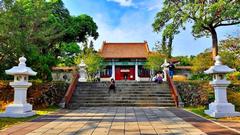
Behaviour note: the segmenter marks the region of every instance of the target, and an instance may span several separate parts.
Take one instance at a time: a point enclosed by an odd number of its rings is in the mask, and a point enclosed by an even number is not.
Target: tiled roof
[[[104,41],[102,47],[99,51],[99,53],[102,57],[106,59],[107,58],[147,58],[148,54],[150,53],[147,42],[146,41],[137,43],[112,43]]]
[[[177,69],[190,70],[192,69],[192,66],[176,66],[176,70]]]
[[[78,68],[76,67],[52,67],[52,70],[55,71],[61,70],[66,71],[76,70]]]

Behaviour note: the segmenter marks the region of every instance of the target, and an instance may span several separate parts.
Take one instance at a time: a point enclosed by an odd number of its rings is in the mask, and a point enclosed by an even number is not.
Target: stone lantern
[[[165,59],[164,63],[160,66],[163,67],[164,76],[163,81],[167,81],[167,73],[169,69],[168,68],[169,64],[166,59]]]
[[[230,83],[230,81],[227,81],[226,78],[225,74],[234,71],[234,69],[232,69],[225,65],[222,65],[221,58],[220,56],[216,56],[215,58],[215,62],[214,66],[212,66],[207,70],[204,72],[207,74],[212,74],[213,76],[213,81],[210,82],[210,83],[214,88],[215,97],[215,101],[210,104],[209,105],[209,110],[205,110],[205,113],[211,116],[216,118],[232,116],[240,116],[240,114],[239,112],[235,112],[235,108],[233,104],[227,102],[227,95],[226,91],[227,87]]]
[[[80,64],[79,65],[79,76],[80,76],[78,80],[80,82],[87,82],[87,78],[86,65],[83,60],[82,60]]]
[[[2,114],[1,113],[0,117],[25,117],[35,115],[35,112],[32,111],[32,105],[28,103],[27,102],[27,89],[33,84],[28,82],[28,77],[30,76],[34,76],[38,73],[36,72],[34,72],[31,68],[27,67],[26,66],[26,58],[24,57],[20,57],[18,66],[14,66],[14,67],[8,70],[5,70],[6,74],[15,76],[14,77],[14,81],[12,82],[10,82],[10,84],[14,89],[14,102],[6,107],[6,111]]]

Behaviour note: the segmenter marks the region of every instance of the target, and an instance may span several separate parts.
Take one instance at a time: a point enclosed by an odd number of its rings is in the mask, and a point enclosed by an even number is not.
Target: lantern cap
[[[168,67],[169,66],[169,62],[168,64],[167,59],[165,59],[163,65],[162,63],[161,67]]]
[[[214,66],[212,66],[207,70],[203,72],[206,74],[223,74],[233,72],[236,70],[229,67],[226,65],[222,65],[221,58],[220,56],[216,56],[215,58],[215,62]]]
[[[79,67],[86,67],[86,63],[85,65],[84,60],[81,60],[81,64],[80,62]]]
[[[27,75],[34,76],[38,73],[36,72],[34,72],[31,68],[26,66],[26,63],[27,59],[23,56],[19,58],[19,62],[18,66],[15,66],[10,69],[6,70],[5,69],[6,74],[11,75]]]

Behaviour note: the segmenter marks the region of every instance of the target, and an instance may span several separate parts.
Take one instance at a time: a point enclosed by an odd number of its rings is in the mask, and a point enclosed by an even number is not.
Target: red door
[[[130,70],[129,80],[135,80],[135,68],[133,67],[131,67]]]
[[[120,67],[116,67],[115,70],[115,80],[121,80],[121,71],[120,73],[121,68]]]
[[[135,68],[133,67],[116,67],[115,70],[115,79],[118,80],[124,80],[126,78],[128,80],[135,80]]]

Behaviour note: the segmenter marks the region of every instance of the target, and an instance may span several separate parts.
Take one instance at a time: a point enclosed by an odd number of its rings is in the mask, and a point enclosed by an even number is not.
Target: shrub
[[[62,99],[66,92],[68,86],[69,85],[63,82],[51,82],[43,83],[39,81],[32,81],[33,85],[28,90],[27,101],[31,104],[32,104],[34,109],[43,108],[45,108],[51,105],[57,105]],[[9,81],[0,81],[0,109],[4,109],[5,108],[7,104],[11,103],[13,100],[14,91],[12,87],[9,85]]]
[[[227,79],[231,80],[232,81],[236,81],[240,80],[240,72],[238,71],[236,72],[235,72],[227,74]]]
[[[207,74],[201,73],[197,73],[193,74],[190,78],[190,80],[212,80],[212,76]]]
[[[188,81],[176,81],[175,83],[176,87],[185,106],[191,107],[206,106],[212,102],[214,101],[214,93],[213,88],[210,84],[209,86],[209,81],[202,81],[190,80]],[[236,106],[236,110],[240,111],[240,98],[239,100],[240,94],[240,83],[234,83],[230,84],[227,90],[228,96],[228,101]]]

